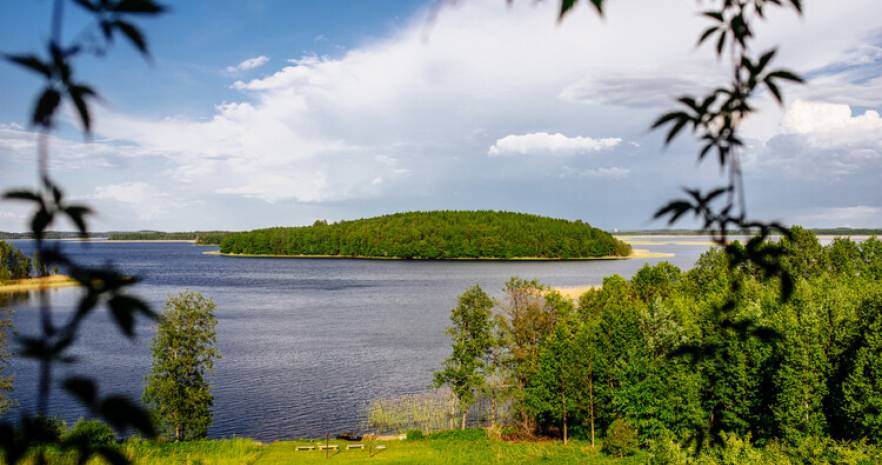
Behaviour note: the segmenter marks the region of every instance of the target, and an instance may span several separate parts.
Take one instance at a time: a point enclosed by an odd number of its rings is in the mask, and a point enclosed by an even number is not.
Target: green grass
[[[566,447],[558,441],[526,442],[506,442],[488,439],[429,438],[421,440],[376,442],[372,445],[386,445],[386,450],[371,450],[371,443],[363,450],[345,450],[346,442],[334,441],[329,442],[338,445],[344,450],[332,451],[327,458],[325,451],[295,451],[295,446],[324,444],[324,441],[282,441],[264,444],[247,439],[208,440],[179,443],[165,443],[159,444],[137,441],[125,443],[121,446],[126,454],[134,459],[136,465],[156,465],[179,464],[183,465],[308,464],[418,464],[422,465],[443,464],[513,464],[609,464],[624,465],[645,463],[646,456],[637,456],[621,459],[605,456],[599,449],[593,450],[588,442],[572,441]],[[75,463],[73,457],[65,458],[54,456],[50,463]],[[95,459],[89,463],[100,463]]]

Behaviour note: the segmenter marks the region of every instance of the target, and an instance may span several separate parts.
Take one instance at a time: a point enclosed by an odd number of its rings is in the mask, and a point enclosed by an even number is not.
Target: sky
[[[725,182],[713,160],[698,164],[695,143],[687,136],[664,148],[663,134],[647,129],[681,94],[700,94],[727,79],[727,64],[694,43],[707,22],[698,16],[702,3],[679,0],[610,0],[603,20],[583,3],[561,23],[556,20],[557,1],[462,0],[442,4],[428,0],[376,0],[361,2],[191,0],[173,3],[171,12],[158,18],[139,20],[153,55],[148,62],[126,43],[118,42],[106,57],[79,60],[76,75],[97,89],[102,99],[94,109],[94,135],[84,137],[71,110],[65,108],[50,142],[51,171],[70,196],[95,208],[92,230],[237,230],[359,218],[407,210],[486,209],[521,211],[585,221],[611,231],[665,227],[652,213],[686,186],[710,186]],[[808,78],[806,86],[786,86],[784,107],[762,94],[757,100],[758,113],[743,124],[747,209],[754,218],[818,227],[882,227],[882,21],[882,3],[877,0],[806,0],[803,18],[782,9],[757,26],[755,50],[779,47],[775,62]],[[5,62],[0,67],[0,189],[35,186],[35,135],[27,119],[40,81]],[[0,53],[37,52],[48,36],[51,0],[0,3]],[[28,210],[6,201],[0,205],[0,231],[26,231]],[[71,3],[66,9],[65,38],[75,37],[89,22]]]

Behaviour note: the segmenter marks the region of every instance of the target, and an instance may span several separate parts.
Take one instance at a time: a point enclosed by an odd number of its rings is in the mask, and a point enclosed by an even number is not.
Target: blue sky
[[[662,226],[648,220],[655,209],[684,185],[710,185],[720,179],[714,165],[696,166],[694,145],[685,140],[663,150],[659,136],[646,129],[679,93],[698,92],[725,78],[726,68],[693,43],[703,24],[692,3],[679,0],[611,1],[604,22],[584,7],[558,26],[553,3],[516,2],[510,9],[503,0],[464,0],[430,15],[435,3],[423,1],[320,2],[302,1],[193,1],[177,2],[169,15],[140,22],[151,46],[154,62],[147,64],[127,44],[119,43],[105,59],[83,59],[76,72],[102,94],[93,140],[84,141],[68,113],[52,142],[53,172],[72,195],[96,206],[96,229],[235,229],[311,223],[316,217],[337,220],[411,209],[494,208],[581,219],[605,228],[630,229]],[[750,143],[745,155],[750,210],[756,216],[815,226],[882,226],[882,141],[882,23],[882,4],[874,0],[852,0],[843,4],[808,0],[804,19],[778,13],[758,29],[758,49],[780,45],[779,63],[811,77],[809,85],[788,89],[784,109],[765,101],[744,129]],[[0,63],[0,188],[26,186],[34,182],[34,137],[26,119],[38,82],[29,74]],[[47,36],[50,0],[0,4],[0,52],[35,52]],[[24,230],[26,212],[8,203],[0,208],[0,230]],[[71,37],[88,23],[70,4],[65,35]]]

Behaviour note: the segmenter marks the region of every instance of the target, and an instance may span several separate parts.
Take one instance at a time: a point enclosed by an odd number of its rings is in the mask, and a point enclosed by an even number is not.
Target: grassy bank
[[[247,439],[227,439],[158,444],[139,442],[129,442],[122,446],[123,452],[139,465],[194,464],[236,465],[245,464],[326,464],[330,463],[351,464],[418,464],[422,465],[523,464],[551,463],[564,465],[571,464],[614,464],[621,465],[645,463],[646,457],[642,455],[620,459],[609,457],[585,442],[573,441],[566,446],[556,441],[528,442],[506,442],[487,439],[460,440],[454,439],[431,439],[366,443],[366,449],[345,450],[347,443],[339,441],[329,442],[338,445],[338,450],[329,452],[317,450],[297,451],[296,446],[324,444],[324,441],[282,441],[264,444]],[[56,457],[50,463],[75,463],[74,457]],[[100,463],[95,459],[89,463]],[[378,448],[381,444],[385,449]]]
[[[74,287],[78,285],[78,282],[67,276],[63,275],[50,275],[52,276],[6,281],[0,281],[0,293],[9,293],[33,291],[43,289],[69,287]]]

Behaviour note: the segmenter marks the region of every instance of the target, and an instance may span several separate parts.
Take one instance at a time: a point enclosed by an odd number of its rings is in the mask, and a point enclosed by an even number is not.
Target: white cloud
[[[791,104],[782,119],[781,126],[784,131],[799,134],[817,136],[816,143],[823,144],[835,144],[870,139],[877,143],[882,144],[878,131],[882,130],[882,119],[877,111],[869,110],[859,115],[854,115],[849,105],[797,100]]]
[[[487,151],[489,156],[536,155],[575,155],[612,149],[623,141],[619,138],[605,138],[597,139],[583,136],[569,137],[559,133],[536,132],[519,135],[508,135],[497,140]]]
[[[226,67],[226,71],[230,73],[253,70],[262,66],[269,62],[269,57],[263,55],[247,59],[234,66],[230,66]]]
[[[840,180],[853,175],[865,175],[882,174],[882,119],[877,111],[869,110],[855,115],[850,105],[798,100],[790,104],[782,117],[778,130],[760,149],[749,155],[749,167],[761,172],[765,170],[779,176],[783,175],[809,179]]]
[[[681,93],[706,86],[725,70],[708,49],[692,47],[705,22],[695,14],[703,6],[677,0],[638,0],[610,3],[604,21],[584,5],[562,23],[557,22],[554,2],[516,2],[509,8],[497,0],[472,0],[443,8],[432,23],[419,16],[386,35],[331,58],[307,55],[252,79],[237,80],[232,86],[242,92],[235,102],[218,103],[209,118],[151,117],[98,110],[96,119],[98,157],[114,164],[120,156],[154,157],[166,172],[149,180],[165,192],[168,185],[183,186],[200,196],[233,196],[270,202],[339,203],[397,195],[419,189],[426,199],[442,207],[454,190],[461,198],[477,200],[470,186],[482,185],[483,192],[518,193],[537,179],[536,165],[543,163],[542,176],[562,173],[564,163],[577,163],[567,157],[513,157],[503,164],[487,157],[519,154],[570,155],[622,147],[624,139],[641,145],[640,154],[617,159],[615,168],[584,168],[572,177],[626,179],[638,163],[661,169],[673,164],[670,158],[648,156],[657,146],[656,136],[645,135],[658,107]],[[804,72],[842,61],[860,63],[875,59],[873,49],[858,50],[869,32],[878,26],[879,0],[853,0],[846,8],[834,2],[811,2],[804,19],[782,13],[757,26],[758,48],[781,43],[778,65]],[[768,150],[788,139],[788,148],[803,148],[809,139],[783,126],[766,145]],[[845,97],[863,92],[871,98],[870,80],[857,81],[843,74]],[[674,191],[693,171],[663,180]],[[652,213],[657,197],[648,204],[626,209]],[[560,193],[549,186],[549,198],[535,200],[537,209]],[[569,194],[590,198],[590,183]],[[580,134],[615,135],[622,139],[596,139]],[[778,114],[767,127],[775,131]],[[481,184],[489,175],[495,184]],[[691,167],[692,153],[683,164]],[[841,102],[842,96],[823,101]]]
[[[164,207],[169,203],[168,199],[169,195],[155,186],[145,182],[136,181],[113,184],[96,187],[93,193],[86,198],[102,202],[109,203],[108,207],[114,210],[124,210],[130,215],[134,214],[140,221],[149,221],[154,220],[161,216],[165,211]]]
[[[92,198],[99,200],[111,200],[119,202],[138,204],[164,196],[156,187],[144,182],[129,182],[96,187]]]
[[[560,175],[561,178],[579,177],[584,178],[597,178],[619,180],[629,177],[631,170],[623,167],[609,167],[589,168],[580,170],[565,166],[564,166]]]
[[[119,157],[148,155],[140,146],[116,143],[103,139],[88,141],[77,141],[51,135],[46,140],[51,151],[50,168],[64,170],[71,170],[92,169],[102,167],[109,167],[113,165],[112,159]],[[36,156],[39,134],[13,123],[14,124],[0,124],[0,156],[7,157],[13,157],[21,161],[34,161]]]

